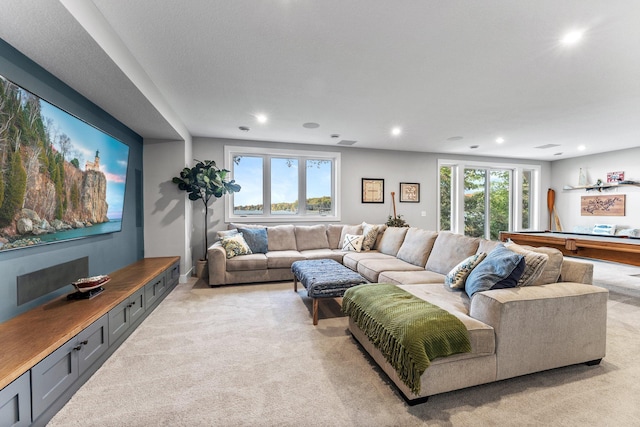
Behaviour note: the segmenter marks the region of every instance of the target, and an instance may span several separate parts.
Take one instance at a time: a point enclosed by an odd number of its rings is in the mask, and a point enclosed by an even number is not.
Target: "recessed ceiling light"
[[[498,137],[495,141],[496,143],[501,144],[505,142],[505,139],[501,137]]]
[[[580,151],[584,151],[586,148],[586,146],[584,145],[580,145],[576,148]]]
[[[245,126],[239,126],[239,130],[246,132],[247,132],[251,129],[249,127]]]
[[[584,30],[572,30],[574,31],[567,32],[561,39],[561,43],[567,46],[569,46],[577,44],[582,38],[584,34]]]
[[[257,121],[260,123],[266,123],[268,120],[267,116],[263,114],[258,114],[255,116]]]
[[[301,125],[305,128],[312,129],[318,128],[320,125],[317,123],[312,122],[308,122]]]
[[[392,127],[391,133],[393,136],[397,136],[401,134],[402,133],[402,129],[399,127],[394,127],[393,129]]]
[[[331,134],[330,137],[333,138],[338,138],[341,136],[338,134]]]
[[[454,136],[447,138],[447,141],[451,141],[452,142],[461,140],[464,138],[461,136]]]
[[[557,152],[559,153],[554,153],[554,156],[558,156],[564,154],[561,152]]]
[[[472,145],[468,148],[472,149],[476,149],[479,148],[479,145]]]

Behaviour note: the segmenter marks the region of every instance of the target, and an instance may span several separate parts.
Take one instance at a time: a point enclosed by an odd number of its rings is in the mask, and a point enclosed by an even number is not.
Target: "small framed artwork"
[[[384,179],[362,178],[362,203],[384,203]]]
[[[420,202],[420,183],[406,183],[400,182],[400,202],[407,202],[416,203]]]
[[[607,175],[607,183],[610,183],[624,181],[624,171],[617,171],[615,172],[608,172]]]

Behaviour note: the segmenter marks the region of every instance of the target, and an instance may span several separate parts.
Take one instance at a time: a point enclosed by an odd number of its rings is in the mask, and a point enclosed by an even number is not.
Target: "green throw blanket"
[[[420,394],[420,378],[433,359],[458,353],[471,352],[471,347],[468,332],[463,323],[453,315],[437,306],[418,298],[398,287],[391,284],[367,284],[353,287],[345,292],[342,304],[342,311],[351,317],[356,324],[380,351],[394,368],[403,382],[416,394]]]

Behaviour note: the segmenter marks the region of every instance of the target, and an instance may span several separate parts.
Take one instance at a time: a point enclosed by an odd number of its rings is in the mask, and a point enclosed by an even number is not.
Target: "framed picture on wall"
[[[362,178],[362,184],[361,182],[362,192],[362,203],[384,203],[384,179],[380,179]]]
[[[405,202],[418,203],[420,200],[420,183],[410,183],[400,182],[400,197],[399,202]]]

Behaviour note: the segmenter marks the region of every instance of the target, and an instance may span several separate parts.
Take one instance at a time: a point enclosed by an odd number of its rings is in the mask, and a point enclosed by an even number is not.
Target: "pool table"
[[[617,236],[609,236],[573,233],[542,231],[531,231],[527,232],[500,232],[500,240],[505,242],[508,238],[519,244],[534,246],[545,246],[559,249],[564,255],[596,259],[640,266],[640,238],[633,238]]]

